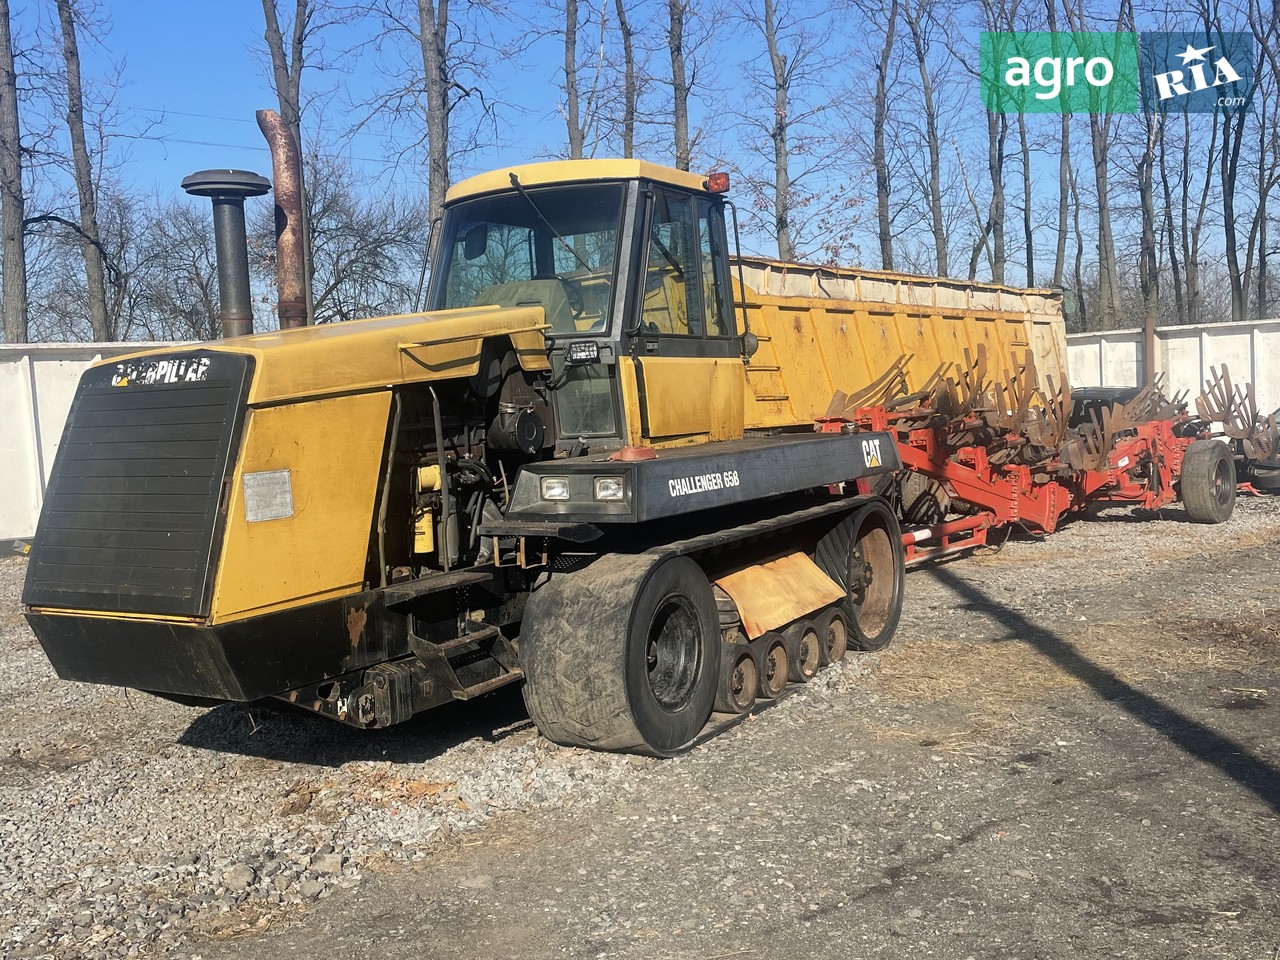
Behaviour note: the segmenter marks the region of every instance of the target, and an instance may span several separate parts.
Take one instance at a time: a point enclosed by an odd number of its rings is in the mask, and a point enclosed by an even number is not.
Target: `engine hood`
[[[524,370],[549,371],[542,307],[479,307],[382,317],[263,333],[200,344],[199,349],[252,356],[255,370],[248,398],[250,406],[389,387],[398,384],[454,379],[477,373],[484,340],[495,337],[508,337]],[[163,364],[196,344],[149,350],[105,361],[97,366],[115,366],[119,377],[184,378],[188,371],[176,367],[157,370],[153,364]]]

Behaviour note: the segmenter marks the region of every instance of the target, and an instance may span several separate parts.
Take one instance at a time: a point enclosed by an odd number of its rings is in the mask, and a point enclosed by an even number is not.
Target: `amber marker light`
[[[728,192],[730,185],[729,173],[725,172],[714,172],[709,174],[706,183],[706,189],[712,193],[724,193]]]

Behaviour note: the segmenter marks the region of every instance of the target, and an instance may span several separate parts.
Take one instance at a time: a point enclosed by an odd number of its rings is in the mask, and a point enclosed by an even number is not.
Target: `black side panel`
[[[90,369],[82,376],[63,434],[33,545],[23,599],[29,605],[149,614],[207,616],[212,580],[211,561],[222,531],[219,515],[223,487],[239,441],[251,366],[249,357],[193,350],[169,357],[146,358]]]

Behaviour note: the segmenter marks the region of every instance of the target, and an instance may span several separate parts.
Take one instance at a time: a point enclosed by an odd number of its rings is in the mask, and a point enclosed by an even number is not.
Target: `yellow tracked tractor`
[[[881,491],[900,465],[894,433],[852,427],[815,431],[834,391],[859,392],[896,361],[929,367],[983,347],[993,366],[1011,370],[1029,348],[1045,374],[1062,373],[1062,325],[1052,294],[883,274],[822,271],[730,257],[733,220],[722,182],[630,159],[523,165],[472,178],[448,192],[425,312],[244,336],[109,360],[85,372],[70,412],[35,539],[23,598],[31,625],[62,678],[129,686],[193,703],[281,699],[357,727],[387,727],[428,708],[524,679],[529,712],[545,736],[562,743],[667,754],[692,742],[717,714],[736,716],[853,647],[876,648],[891,639],[900,613],[903,567],[898,521]]]

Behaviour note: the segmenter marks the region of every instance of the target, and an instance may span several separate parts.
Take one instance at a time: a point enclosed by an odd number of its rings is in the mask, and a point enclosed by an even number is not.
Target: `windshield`
[[[476,199],[451,206],[445,213],[439,268],[432,299],[435,310],[482,305],[543,307],[551,333],[577,334],[606,332],[609,324],[624,190],[621,184],[578,185],[528,189],[526,197],[516,192]]]

